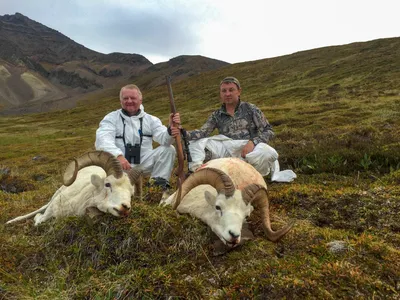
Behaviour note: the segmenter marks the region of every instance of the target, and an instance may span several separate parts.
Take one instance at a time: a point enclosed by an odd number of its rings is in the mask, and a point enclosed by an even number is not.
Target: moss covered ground
[[[269,242],[264,237],[258,214],[254,213],[248,222],[257,238],[224,255],[214,256],[211,244],[212,234],[203,223],[186,215],[178,215],[169,207],[159,207],[160,192],[144,188],[144,200],[133,202],[133,210],[129,218],[119,219],[106,215],[95,219],[72,217],[49,222],[34,228],[32,220],[9,225],[4,224],[7,220],[34,210],[45,204],[59,186],[64,168],[71,159],[94,149],[95,132],[99,122],[106,113],[119,107],[118,88],[104,91],[104,96],[82,100],[78,107],[70,110],[0,119],[0,295],[1,299],[399,299],[400,292],[400,38],[394,38],[301,52],[286,56],[231,65],[212,72],[194,76],[173,86],[177,109],[181,112],[184,128],[191,129],[201,126],[210,112],[218,106],[218,83],[224,77],[230,75],[238,77],[243,87],[242,100],[259,105],[274,128],[277,138],[270,144],[278,150],[282,169],[292,168],[299,176],[292,184],[272,183],[266,177],[274,228],[290,220],[296,220],[296,226],[278,243]],[[165,125],[169,112],[167,86],[143,90],[145,110],[160,117]]]

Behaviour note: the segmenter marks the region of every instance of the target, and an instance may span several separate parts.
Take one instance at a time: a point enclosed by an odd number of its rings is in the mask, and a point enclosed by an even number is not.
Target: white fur
[[[131,207],[131,198],[134,193],[135,189],[131,184],[128,176],[125,172],[120,179],[116,179],[113,175],[106,177],[106,173],[102,168],[95,166],[88,166],[79,171],[76,179],[72,185],[68,186],[61,186],[52,197],[48,204],[33,212],[23,216],[18,217],[7,222],[7,224],[27,219],[34,216],[35,226],[52,218],[56,218],[74,215],[81,216],[85,214],[88,209],[96,208],[102,212],[111,214],[118,217],[127,213]],[[107,187],[108,183],[111,187]]]
[[[241,190],[249,184],[255,183],[266,187],[266,183],[260,173],[254,167],[240,159],[236,158],[222,158],[209,161],[199,169],[210,167],[222,170],[231,178],[235,186],[236,190],[232,197],[227,198],[222,194],[217,195],[216,189],[209,185],[200,185],[191,190],[182,200],[177,209],[179,213],[187,213],[201,220],[209,226],[212,230],[221,240],[225,244],[229,246],[233,246],[240,242],[242,226],[246,219],[250,215],[253,210],[253,206],[245,204],[242,197]],[[175,198],[175,193],[165,200],[161,200],[160,204],[165,205],[173,205]],[[218,205],[222,210],[215,209]]]

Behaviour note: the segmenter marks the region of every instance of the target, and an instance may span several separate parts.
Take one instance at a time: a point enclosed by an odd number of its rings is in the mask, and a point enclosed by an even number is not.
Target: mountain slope
[[[148,68],[136,76],[132,76],[131,79],[133,81],[139,86],[144,89],[148,89],[154,87],[165,84],[165,76],[168,75],[173,79],[173,82],[177,82],[207,71],[215,70],[228,65],[228,63],[221,61],[204,57],[199,55],[195,56],[182,55],[171,59],[169,61],[156,64]]]
[[[334,105],[341,99],[362,98],[366,100],[382,97],[398,97],[400,93],[400,38],[388,38],[339,46],[314,49],[278,57],[230,65],[207,73],[193,76],[184,81],[174,84],[174,93],[178,109],[186,108],[190,111],[206,110],[208,111],[219,106],[218,99],[218,85],[221,79],[227,76],[236,76],[240,81],[243,89],[242,94],[242,99],[251,102],[267,109],[275,105],[282,105],[286,103],[296,103],[307,106],[319,101]],[[152,88],[146,93],[147,105],[151,105],[160,112],[168,106],[160,107],[158,99],[165,97],[165,88]]]
[[[20,13],[14,15],[0,16],[0,65],[5,72],[1,80],[0,104],[1,114],[17,114],[67,108],[73,107],[81,95],[95,91],[125,84],[138,77],[145,71],[145,78],[151,78],[149,85],[153,86],[161,83],[164,74],[147,70],[154,65],[148,59],[138,54],[115,53],[103,54],[89,49],[75,42],[61,33],[28,18]],[[183,79],[193,74],[214,69],[228,64],[203,57],[198,59],[201,63],[190,62],[181,64],[179,68]],[[21,75],[25,73],[37,83],[29,85]],[[164,73],[171,73],[167,66]],[[177,71],[177,67],[173,67],[173,72]],[[13,76],[4,75],[9,73]],[[39,90],[35,91],[36,86]]]

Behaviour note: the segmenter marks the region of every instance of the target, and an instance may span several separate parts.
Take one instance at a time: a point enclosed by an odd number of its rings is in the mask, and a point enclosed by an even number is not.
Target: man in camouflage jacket
[[[252,165],[264,176],[268,175],[272,171],[272,180],[281,181],[291,181],[297,176],[290,170],[280,172],[279,173],[278,153],[267,143],[275,136],[271,126],[260,109],[254,105],[240,100],[241,88],[239,81],[233,77],[225,77],[220,84],[220,97],[222,104],[221,108],[213,112],[209,117],[205,124],[199,129],[187,131],[186,136],[190,143],[189,147],[192,159],[192,161],[189,165],[190,170],[195,171],[205,161],[212,159],[223,157],[240,157]],[[209,137],[214,129],[218,129],[219,135]],[[284,172],[286,176],[277,176],[278,174],[283,175],[282,172]],[[274,172],[276,176],[274,180]]]

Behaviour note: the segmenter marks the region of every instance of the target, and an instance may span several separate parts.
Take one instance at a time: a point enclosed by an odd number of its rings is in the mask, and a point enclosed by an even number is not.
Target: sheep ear
[[[216,202],[216,198],[213,194],[208,191],[205,191],[204,194],[205,198],[207,202],[210,206],[214,207]]]
[[[97,188],[102,188],[104,184],[104,179],[102,179],[99,175],[95,174],[92,174],[91,177],[91,183]]]

